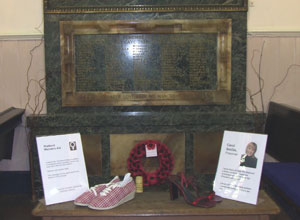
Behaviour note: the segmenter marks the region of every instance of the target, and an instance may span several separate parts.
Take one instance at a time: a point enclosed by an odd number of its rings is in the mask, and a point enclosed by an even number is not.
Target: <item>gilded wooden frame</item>
[[[230,104],[231,98],[231,51],[232,23],[231,19],[213,19],[209,20],[162,20],[140,21],[127,21],[123,20],[105,21],[60,21],[61,60],[62,99],[62,106],[131,106],[154,105],[196,105],[219,104]],[[134,34],[139,33],[145,34],[148,33],[156,34],[163,33],[217,33],[217,90],[200,90],[168,91],[125,91],[104,91],[82,92],[76,91],[75,78],[75,48],[74,35],[89,34]]]

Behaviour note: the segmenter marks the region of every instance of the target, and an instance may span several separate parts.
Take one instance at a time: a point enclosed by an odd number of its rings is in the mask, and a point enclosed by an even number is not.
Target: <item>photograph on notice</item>
[[[255,155],[257,148],[257,144],[254,142],[249,142],[246,147],[245,152],[246,153],[242,154],[240,162],[240,166],[250,167],[252,168],[256,168],[257,164],[257,159]]]

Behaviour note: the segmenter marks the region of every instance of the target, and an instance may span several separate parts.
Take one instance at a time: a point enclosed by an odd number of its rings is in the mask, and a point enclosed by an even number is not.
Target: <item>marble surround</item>
[[[196,175],[201,183],[207,186],[211,186],[216,165],[216,159],[218,152],[218,141],[212,141],[213,146],[209,147],[210,139],[216,137],[220,140],[223,130],[256,131],[257,115],[246,112],[246,55],[247,23],[247,0],[241,0],[230,1],[224,0],[199,0],[193,3],[189,0],[177,1],[160,1],[166,4],[164,5],[156,1],[111,1],[108,5],[104,6],[95,1],[53,1],[49,0],[44,2],[45,8],[44,20],[45,32],[45,42],[47,114],[43,115],[32,115],[27,118],[27,125],[31,131],[31,164],[34,194],[38,199],[42,196],[43,192],[35,139],[36,136],[79,132],[85,136],[85,146],[89,146],[98,141],[97,148],[101,169],[89,173],[90,186],[100,181],[107,181],[112,177],[110,140],[112,135],[129,134],[172,134],[176,136],[177,133],[183,134],[184,140],[183,146],[184,150],[184,171]],[[186,19],[230,19],[232,23],[231,96],[230,104],[218,105],[180,105],[158,106],[100,106],[78,107],[62,107],[60,39],[59,21],[134,20],[159,20]],[[211,155],[214,159],[213,164],[207,168],[205,163],[210,163],[210,161],[196,161],[204,155]],[[138,2],[146,4],[144,12],[134,4]],[[67,9],[71,4],[83,11]],[[201,135],[209,146],[201,145]],[[150,10],[150,3],[155,6]],[[94,140],[89,142],[89,137]],[[124,2],[128,3],[121,7]],[[105,7],[107,12],[102,11]],[[169,6],[169,11],[165,6]]]
[[[206,112],[211,111],[245,111],[246,87],[246,51],[247,29],[247,13],[243,11],[225,12],[207,11],[205,12],[181,12],[159,13],[110,13],[64,14],[45,14],[45,44],[46,74],[47,102],[47,110],[48,114],[55,113],[97,112],[109,112],[113,111],[118,112],[145,111],[149,112],[166,111],[202,111]],[[59,21],[73,21],[82,20],[86,21],[103,20],[158,20],[170,19],[232,19],[232,52],[231,75],[231,104],[227,105],[219,105],[183,106],[185,105],[175,106],[120,106],[86,107],[62,107],[61,74],[60,37],[59,32]]]

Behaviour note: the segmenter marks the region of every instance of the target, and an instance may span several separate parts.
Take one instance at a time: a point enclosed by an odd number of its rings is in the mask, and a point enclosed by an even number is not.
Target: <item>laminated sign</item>
[[[36,137],[43,186],[46,206],[47,205],[64,202],[73,200],[89,188],[88,180],[82,146],[81,138],[79,133],[74,134],[72,134]]]
[[[261,176],[262,169],[264,158],[267,139],[267,135],[251,133],[228,131],[224,131],[224,134],[221,148],[218,165],[213,188],[216,194],[217,195],[225,198],[239,201],[252,204],[257,204],[258,195]]]

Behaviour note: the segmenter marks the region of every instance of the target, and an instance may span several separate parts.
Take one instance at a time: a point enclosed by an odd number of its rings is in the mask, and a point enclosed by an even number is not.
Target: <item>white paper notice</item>
[[[46,206],[47,205],[64,202],[73,200],[89,188],[88,180],[82,146],[81,138],[79,133],[71,134],[50,136],[38,137],[36,138],[43,185]]]
[[[157,146],[156,144],[153,146],[145,145],[146,155],[146,157],[157,157]]]
[[[214,190],[216,194],[224,198],[230,199],[252,204],[257,204],[257,200],[264,157],[267,139],[267,135],[250,133],[229,131],[225,131],[224,134],[219,159],[218,166],[214,183]]]

